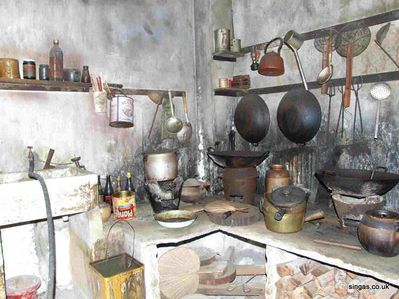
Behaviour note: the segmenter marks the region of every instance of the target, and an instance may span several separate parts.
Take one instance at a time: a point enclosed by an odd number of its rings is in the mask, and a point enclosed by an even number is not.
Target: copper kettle
[[[284,62],[281,56],[280,55],[281,50],[284,43],[283,39],[279,37],[277,37],[268,42],[265,47],[264,51],[264,55],[261,59],[258,69],[258,73],[265,76],[278,76],[284,74]],[[270,44],[277,40],[281,43],[280,44],[278,48],[278,53],[274,52],[275,51],[270,52],[267,52],[267,49]]]

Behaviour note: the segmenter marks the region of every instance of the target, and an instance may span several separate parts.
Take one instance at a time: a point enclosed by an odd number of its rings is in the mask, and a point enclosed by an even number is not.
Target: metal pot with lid
[[[316,211],[305,217],[306,204],[309,193],[306,192],[301,188],[293,186],[285,186],[277,189],[272,192],[270,199],[266,198],[264,200],[264,206],[262,210],[264,213],[266,227],[273,232],[288,233],[296,232],[302,230],[304,222],[322,218],[324,217],[324,213],[320,210]]]
[[[399,254],[399,214],[388,210],[380,209],[368,210],[365,215],[364,215],[358,228],[358,237],[361,244],[368,252],[379,256],[392,257]]]

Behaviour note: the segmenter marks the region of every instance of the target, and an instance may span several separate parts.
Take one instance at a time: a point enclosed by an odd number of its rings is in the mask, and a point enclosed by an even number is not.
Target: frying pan
[[[320,105],[317,99],[308,89],[304,74],[297,50],[296,43],[291,43],[291,40],[287,36],[291,31],[284,38],[286,45],[294,52],[301,78],[305,88],[296,88],[286,93],[280,102],[277,111],[277,120],[279,128],[286,138],[295,143],[303,144],[311,140],[317,133],[320,127],[321,121],[321,110]]]
[[[399,181],[399,175],[386,172],[386,168],[384,166],[385,172],[377,171],[379,167],[374,170],[344,169],[335,168],[318,170],[315,174],[316,177],[322,185],[330,191],[343,195],[362,198],[374,195],[382,195],[393,189]]]
[[[242,151],[216,151],[212,148],[208,148],[208,157],[218,166],[223,168],[228,167],[236,168],[247,167],[254,167],[258,165],[264,161],[269,154],[269,151],[264,152]]]

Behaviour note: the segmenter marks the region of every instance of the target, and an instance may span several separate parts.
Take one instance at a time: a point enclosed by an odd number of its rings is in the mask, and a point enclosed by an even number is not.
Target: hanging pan
[[[317,133],[320,127],[321,121],[321,110],[320,105],[317,99],[308,89],[301,63],[297,51],[303,43],[303,37],[299,34],[293,31],[289,31],[284,38],[285,43],[294,53],[304,87],[296,88],[286,93],[280,102],[277,111],[277,120],[279,128],[285,137],[291,141],[299,144],[303,144],[311,140]]]

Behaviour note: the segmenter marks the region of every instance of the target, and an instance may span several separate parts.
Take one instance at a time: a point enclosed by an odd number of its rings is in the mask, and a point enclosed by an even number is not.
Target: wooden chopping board
[[[264,219],[263,216],[257,207],[251,205],[236,203],[234,205],[241,208],[244,207],[248,207],[248,213],[239,212],[235,212],[230,216],[225,219],[223,214],[208,213],[209,219],[213,222],[220,225],[227,226],[244,226],[252,224]]]

